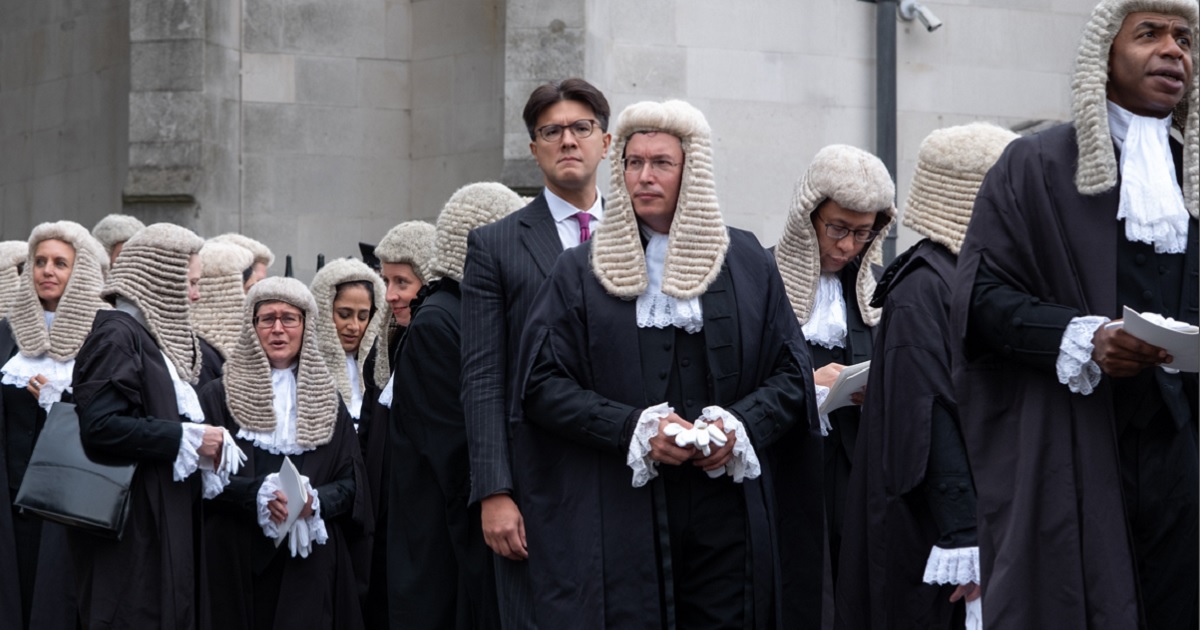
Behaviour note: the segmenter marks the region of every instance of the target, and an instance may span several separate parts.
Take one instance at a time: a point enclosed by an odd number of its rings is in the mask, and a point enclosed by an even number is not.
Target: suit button
[[[1135,260],[1136,264],[1140,266],[1145,264],[1147,259],[1144,254],[1139,253],[1135,256]]]
[[[1036,297],[1031,297],[1030,299],[1030,303],[1034,305],[1036,305],[1040,304],[1040,298]]]
[[[672,343],[664,343],[663,346],[663,350],[668,352],[670,351],[672,347]]]
[[[938,485],[938,490],[943,493],[947,492],[948,488],[947,484],[943,483],[942,483]]]
[[[1023,320],[1019,317],[1014,317],[1012,321],[1012,325],[1015,327],[1021,327],[1023,323]]]
[[[687,368],[685,367],[690,367],[691,363],[690,359],[684,358],[681,362],[682,367]]]
[[[659,376],[660,380],[666,380],[668,375],[668,372],[664,371],[660,371]]]
[[[1142,297],[1144,301],[1149,301],[1153,299],[1154,295],[1155,294],[1151,291],[1147,290],[1148,291],[1143,292]]]
[[[1164,266],[1159,266],[1159,271],[1160,275],[1165,275],[1168,273],[1168,269]]]
[[[685,402],[685,406],[689,408],[691,408],[694,404],[694,400],[692,399],[686,399]]]

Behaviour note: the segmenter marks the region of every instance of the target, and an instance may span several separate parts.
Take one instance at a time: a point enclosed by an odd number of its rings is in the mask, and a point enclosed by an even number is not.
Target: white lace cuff
[[[210,457],[200,457],[203,487],[203,497],[207,499],[213,498],[219,494],[228,486],[231,476],[237,473],[248,457],[239,447],[228,429],[223,429],[223,442],[221,450],[221,460],[218,466]]]
[[[662,419],[675,411],[665,402],[643,410],[634,430],[627,456],[627,464],[633,471],[632,486],[636,488],[643,486],[658,475],[657,466],[658,462],[654,461],[650,458],[650,440],[658,434],[658,428]]]
[[[395,371],[393,371],[386,384],[380,394],[378,401],[379,404],[390,409],[393,401],[393,391],[394,387]]]
[[[60,401],[63,393],[72,391],[72,377],[75,360],[57,361],[44,354],[33,358],[27,357],[18,352],[0,369],[3,375],[0,379],[0,383],[24,389],[33,377],[39,375],[46,378],[47,382],[40,387],[38,401],[39,405],[48,412],[54,403]]]
[[[816,395],[816,406],[818,410],[822,407],[832,388],[820,385],[815,385]],[[831,421],[829,419],[828,414],[819,414],[820,428],[822,436],[827,436],[832,429]]]
[[[173,481],[183,481],[197,470],[200,462],[199,449],[202,444],[206,426],[198,424],[181,424],[182,429],[179,450],[173,465]]]
[[[979,560],[979,547],[972,547],[945,549],[934,545],[928,558],[923,579],[924,583],[940,585],[963,585],[981,582]]]
[[[257,521],[266,537],[273,539],[278,538],[278,525],[270,519],[270,512],[267,506],[269,502],[275,499],[275,491],[280,489],[278,473],[270,473],[264,479],[258,490],[256,497],[257,507]]]
[[[1102,316],[1085,316],[1071,319],[1063,335],[1056,364],[1056,369],[1059,382],[1068,386],[1071,392],[1083,395],[1090,395],[1100,380],[1101,370],[1092,358],[1094,347],[1092,340],[1098,327],[1112,320]]]
[[[761,466],[744,426],[742,422],[731,413],[719,406],[706,406],[702,411],[702,418],[710,424],[722,420],[725,433],[734,433],[736,438],[731,459],[726,465],[725,474],[732,476],[735,483],[740,483],[745,479],[755,479],[761,474]],[[720,476],[714,475],[710,472],[710,477]],[[719,469],[715,472],[720,473]]]

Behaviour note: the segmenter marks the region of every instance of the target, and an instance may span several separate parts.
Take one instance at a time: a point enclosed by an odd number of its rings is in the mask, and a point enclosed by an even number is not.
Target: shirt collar
[[[556,223],[560,223],[572,217],[581,210],[555,194],[546,186],[543,191],[547,204]],[[593,205],[586,211],[593,216],[594,221],[602,220],[603,216],[603,205],[599,189],[597,187],[595,200]]]

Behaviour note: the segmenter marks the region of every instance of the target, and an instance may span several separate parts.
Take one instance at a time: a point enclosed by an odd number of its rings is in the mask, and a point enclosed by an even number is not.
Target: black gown
[[[198,382],[194,388],[198,391],[210,382],[219,379],[222,373],[224,358],[214,345],[211,344],[202,337],[198,337],[202,356],[201,372]]]
[[[265,536],[257,520],[257,493],[266,475],[279,471],[285,456],[273,454],[242,438],[235,439],[248,459],[223,492],[208,503],[205,515],[205,531],[209,541],[221,541],[206,548],[214,628],[226,629],[273,628],[281,629],[308,628],[363,629],[358,570],[351,549],[371,520],[367,493],[356,490],[364,485],[365,473],[352,420],[342,404],[332,442],[301,454],[288,456],[317,492],[329,540],[324,545],[313,543],[308,558],[291,557],[287,539],[277,547]],[[218,379],[204,388],[199,396],[207,421],[237,434],[239,427],[226,407],[224,382]]]
[[[848,485],[854,461],[855,445],[858,436],[861,410],[859,406],[851,405],[829,413],[831,429],[825,438],[823,447],[824,467],[824,484],[832,577],[836,585],[842,534],[845,518],[845,503]],[[808,345],[812,353],[814,369],[819,369],[831,363],[838,363],[848,367],[871,359],[874,332],[863,320],[858,306],[856,282],[862,260],[855,260],[838,273],[846,305],[847,333],[843,347],[827,348],[810,341]]]
[[[1074,182],[1079,156],[1074,125],[1064,124],[1012,142],[984,180],[959,258],[952,301],[955,382],[963,433],[978,494],[978,531],[986,628],[1196,628],[1200,543],[1198,527],[1196,376],[1148,369],[1132,379],[1101,378],[1092,395],[1075,394],[1059,382],[1054,368],[1064,330],[1071,318],[1089,314],[1120,318],[1123,304],[1197,324],[1198,272],[1197,221],[1190,220],[1186,254],[1156,254],[1152,245],[1127,242],[1118,214],[1120,187],[1093,196],[1079,193]],[[1181,147],[1172,141],[1178,175],[1181,165]]]
[[[470,478],[466,430],[461,399],[460,325],[461,299],[458,283],[449,278],[425,286],[413,304],[413,317],[398,355],[394,406],[399,422],[392,427],[392,452],[410,454],[392,462],[389,495],[391,521],[387,529],[392,607],[405,628],[462,629],[499,627],[490,550],[483,541],[479,503],[469,506]]]
[[[955,587],[924,584],[922,576],[933,545],[948,549],[975,546],[975,496],[959,431],[951,372],[951,346],[949,334],[950,289],[955,269],[955,256],[942,246],[925,239],[891,263],[876,291],[876,303],[883,307],[858,435],[857,448],[847,491],[838,583],[836,628],[850,630],[958,629],[963,625],[962,605],[947,601]]]
[[[5,489],[6,504],[0,510],[0,567],[7,568],[0,573],[0,627],[51,629],[77,627],[77,617],[74,593],[74,571],[66,546],[66,529],[62,525],[46,522],[30,514],[24,514],[13,505],[32,451],[46,419],[46,412],[38,405],[37,398],[23,387],[0,385],[0,481]],[[7,320],[0,320],[0,367],[20,351]],[[62,401],[72,402],[71,394],[63,393]]]
[[[120,542],[73,530],[67,534],[77,573],[79,610],[86,628],[155,628],[177,630],[209,627],[203,575],[203,537],[200,531],[202,510],[200,475],[194,474],[180,482],[173,481],[173,464],[179,449],[182,432],[181,423],[190,421],[179,414],[173,384],[162,354],[150,333],[129,314],[113,310],[97,312],[92,331],[77,355],[73,380],[83,446],[111,456],[138,462],[131,490],[129,516]]]
[[[635,302],[607,295],[589,266],[590,242],[564,252],[534,303],[521,345],[523,381],[538,373],[537,397],[527,398],[514,427],[514,463],[525,522],[538,626],[550,628],[663,628],[674,618],[670,555],[660,548],[665,533],[658,513],[660,477],[641,488],[631,487],[632,473],[625,463],[631,432],[639,410],[665,400],[669,372],[645,373]],[[762,465],[761,477],[741,483],[749,576],[745,620],[757,628],[819,627],[822,611],[824,525],[819,431],[811,376],[812,360],[772,259],[751,234],[732,228],[724,268],[702,296],[704,350],[713,403],[741,418]]]
[[[378,402],[383,387],[376,385],[374,377],[377,354],[384,345],[383,337],[379,337],[364,362],[363,369],[364,388],[363,401],[360,410],[358,438],[366,469],[369,503],[374,525],[374,532],[368,542],[369,548],[366,553],[369,568],[366,574],[364,616],[367,628],[384,628],[388,625],[386,537],[387,518],[386,473],[388,424],[390,409]]]

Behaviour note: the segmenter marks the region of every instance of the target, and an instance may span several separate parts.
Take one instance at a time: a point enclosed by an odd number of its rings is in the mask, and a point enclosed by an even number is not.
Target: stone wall
[[[129,85],[129,0],[0,0],[0,238],[25,240],[35,224],[49,220],[72,219],[89,225],[104,214],[120,210],[120,190],[128,161],[126,139]]]

